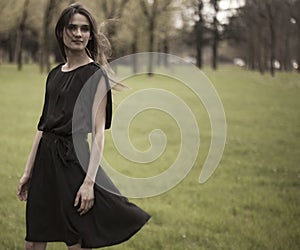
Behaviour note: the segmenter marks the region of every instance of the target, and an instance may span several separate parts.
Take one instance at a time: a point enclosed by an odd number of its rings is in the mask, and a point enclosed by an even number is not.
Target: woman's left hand
[[[81,201],[79,209],[77,211],[81,214],[79,215],[83,215],[86,213],[93,207],[94,203],[94,182],[85,180],[79,189],[76,196],[74,206],[75,208],[79,203],[79,201]]]
[[[24,173],[19,182],[17,190],[17,195],[20,201],[26,201],[27,199],[29,186],[30,186],[31,177],[28,175],[27,175]]]

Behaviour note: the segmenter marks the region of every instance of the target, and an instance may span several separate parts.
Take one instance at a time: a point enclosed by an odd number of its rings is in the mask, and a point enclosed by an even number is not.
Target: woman
[[[51,71],[47,77],[45,100],[42,114],[38,124],[38,130],[22,177],[18,186],[18,196],[21,201],[27,201],[26,208],[26,228],[25,249],[46,249],[47,242],[60,241],[66,243],[68,249],[88,249],[108,246],[122,242],[128,239],[134,234],[147,222],[150,217],[147,213],[128,201],[124,196],[117,195],[118,191],[105,174],[99,165],[104,143],[104,130],[109,128],[111,123],[111,93],[107,76],[97,62],[103,65],[106,63],[104,40],[98,37],[95,19],[85,8],[78,4],[73,4],[63,11],[56,25],[55,32],[62,54],[66,60],[66,64],[60,64]],[[95,184],[96,176],[100,174],[106,189]],[[91,153],[86,139],[88,132],[92,132],[92,140]],[[81,106],[76,109],[77,101],[83,98]]]

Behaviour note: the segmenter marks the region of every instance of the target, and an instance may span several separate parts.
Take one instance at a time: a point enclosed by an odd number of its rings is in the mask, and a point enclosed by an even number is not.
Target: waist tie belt
[[[62,135],[58,135],[52,132],[43,132],[43,137],[49,139],[54,142],[55,146],[56,144],[56,148],[55,150],[63,165],[63,166],[68,167],[68,163],[72,162],[77,161],[77,159],[73,143],[72,136],[73,135],[68,135],[64,136]]]

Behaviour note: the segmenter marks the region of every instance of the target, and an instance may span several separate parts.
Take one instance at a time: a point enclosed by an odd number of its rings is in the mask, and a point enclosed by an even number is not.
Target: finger
[[[86,199],[85,199],[81,210],[80,213],[80,215],[82,215],[88,212],[90,208],[90,202]]]
[[[17,193],[16,193],[18,197],[20,195],[21,191],[18,185],[17,189]]]
[[[89,201],[86,208],[86,212],[90,210],[92,206],[92,205],[91,201]]]
[[[80,214],[81,216],[85,214],[88,210],[85,208],[80,212]]]
[[[87,204],[83,212],[83,214],[87,213],[93,206],[93,200],[91,200],[86,203]]]
[[[94,204],[94,200],[93,199],[90,203],[90,210],[92,208]]]
[[[19,183],[17,189],[17,194],[20,194],[22,189],[22,185],[23,184]]]
[[[21,201],[24,201],[24,191],[22,191],[19,196]]]
[[[23,201],[27,201],[28,196],[28,192],[26,190],[25,194],[24,192]]]
[[[80,214],[85,208],[86,204],[86,200],[85,199],[81,197],[81,204],[78,210],[77,210]]]
[[[94,205],[94,200],[95,199],[91,200],[91,209]]]
[[[26,201],[26,198],[24,194],[23,193],[18,196],[18,197],[20,201]]]
[[[80,198],[80,193],[77,193],[74,204],[74,208],[75,207],[78,205]]]
[[[90,202],[86,201],[84,209],[82,212],[82,215],[88,212],[89,210],[89,203]]]
[[[24,191],[22,190],[18,190],[18,191],[17,195],[20,201],[23,201],[23,195]]]

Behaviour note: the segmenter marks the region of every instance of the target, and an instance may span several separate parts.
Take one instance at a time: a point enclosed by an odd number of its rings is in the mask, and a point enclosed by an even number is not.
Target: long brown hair
[[[80,3],[75,3],[64,9],[59,18],[55,28],[55,33],[58,44],[61,52],[64,59],[67,60],[65,50],[65,46],[63,40],[63,34],[64,28],[66,28],[70,20],[74,14],[79,14],[83,15],[88,19],[90,26],[90,34],[91,38],[88,43],[86,47],[86,52],[93,60],[101,65],[107,65],[107,60],[111,53],[111,46],[109,41],[103,33],[98,30],[96,21],[92,14],[84,7]]]

